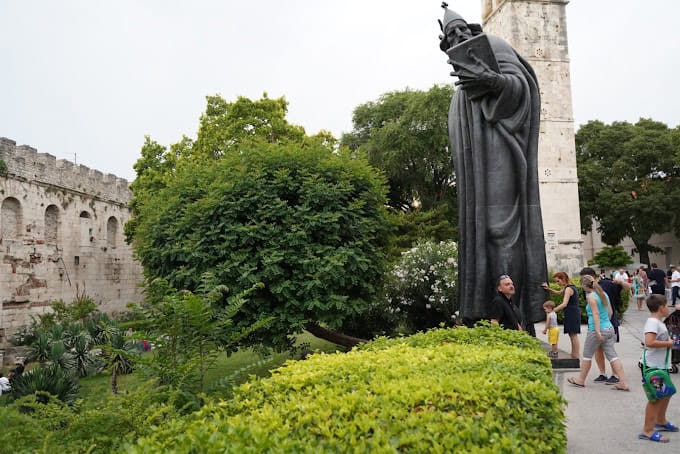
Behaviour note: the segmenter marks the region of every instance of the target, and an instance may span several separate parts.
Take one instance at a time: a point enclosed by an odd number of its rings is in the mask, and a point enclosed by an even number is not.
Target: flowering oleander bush
[[[388,276],[386,286],[386,294],[388,309],[404,326],[405,330],[413,332],[438,326],[442,323],[450,325],[455,321],[455,310],[454,306],[458,271],[457,267],[458,245],[452,241],[443,241],[439,242],[427,241],[419,243],[414,247],[402,253],[401,257]]]

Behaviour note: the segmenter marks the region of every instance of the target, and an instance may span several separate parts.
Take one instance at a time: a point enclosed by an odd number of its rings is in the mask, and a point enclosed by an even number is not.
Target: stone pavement
[[[643,424],[646,398],[642,389],[640,371],[638,364],[642,354],[643,326],[650,313],[646,309],[639,312],[633,302],[625,315],[620,330],[620,342],[616,345],[617,353],[623,362],[624,369],[631,391],[627,392],[614,390],[611,386],[593,383],[593,379],[600,374],[594,361],[584,388],[575,387],[567,383],[567,378],[578,374],[578,369],[554,369],[553,377],[568,404],[565,411],[567,419],[568,453],[581,454],[614,453],[618,454],[651,452],[660,453],[680,453],[680,433],[665,433],[672,440],[668,443],[658,443],[637,439]],[[669,421],[680,426],[680,393],[672,397],[667,414]],[[561,332],[558,347],[568,353],[570,349],[569,337]],[[538,339],[546,340],[546,336],[542,335],[543,323],[535,324]],[[587,326],[583,325],[580,337],[582,348],[587,330]],[[680,374],[671,374],[674,383],[680,386]],[[607,375],[611,375],[611,369],[606,362]]]

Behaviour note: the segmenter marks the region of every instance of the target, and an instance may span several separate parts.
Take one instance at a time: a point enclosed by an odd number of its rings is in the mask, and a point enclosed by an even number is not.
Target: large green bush
[[[256,144],[237,153],[229,153],[210,163],[185,162],[173,176],[167,187],[152,194],[140,210],[135,233],[135,246],[148,278],[164,278],[176,289],[196,290],[202,273],[212,272],[217,280],[230,288],[227,297],[248,289],[260,282],[265,284],[250,295],[251,304],[245,305],[234,318],[237,327],[248,327],[262,319],[275,317],[271,324],[251,336],[250,341],[267,342],[282,349],[308,325],[320,323],[331,329],[341,329],[344,320],[363,313],[377,293],[384,268],[384,249],[387,243],[389,225],[386,214],[384,178],[364,160],[334,153],[322,146]]]
[[[434,330],[404,339],[381,339],[346,354],[314,355],[307,360],[288,363],[271,377],[242,385],[230,401],[210,404],[192,417],[169,421],[165,427],[142,439],[129,451],[139,453],[177,452],[181,453],[308,452],[491,452],[558,453],[566,451],[563,400],[552,378],[549,362],[537,340],[519,332],[505,331],[495,327]]]

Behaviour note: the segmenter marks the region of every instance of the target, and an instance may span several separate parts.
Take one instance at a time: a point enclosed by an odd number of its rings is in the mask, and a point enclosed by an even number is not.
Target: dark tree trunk
[[[345,334],[332,331],[321,326],[317,323],[308,323],[305,328],[309,332],[314,336],[345,347],[351,348],[361,343],[367,342],[367,340],[354,337]]]
[[[117,374],[115,368],[113,368],[111,374],[111,389],[113,394],[117,396],[118,395],[117,378]]]
[[[646,241],[637,241],[633,238],[633,242],[638,252],[640,259],[640,263],[643,263],[649,266],[650,262],[649,258],[649,254],[650,250],[648,241],[649,239],[648,237]]]

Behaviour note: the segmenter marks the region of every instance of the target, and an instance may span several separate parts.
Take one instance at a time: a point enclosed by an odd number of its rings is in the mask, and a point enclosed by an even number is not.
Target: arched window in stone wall
[[[91,215],[86,211],[82,211],[80,214],[80,232],[81,246],[91,246],[94,242],[94,231],[93,231]]]
[[[107,222],[107,243],[109,247],[115,248],[116,246],[118,231],[118,222],[115,217],[111,216]]]
[[[22,214],[21,205],[17,199],[12,197],[7,197],[2,203],[0,210],[0,234],[2,238],[11,239],[19,239],[21,236]]]
[[[50,243],[54,244],[59,242],[59,227],[60,223],[59,214],[59,208],[55,205],[50,205],[45,209],[44,222],[44,231],[45,239],[46,243]]]

